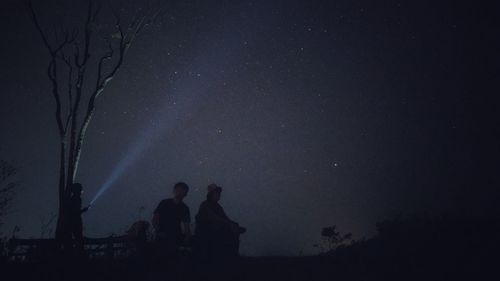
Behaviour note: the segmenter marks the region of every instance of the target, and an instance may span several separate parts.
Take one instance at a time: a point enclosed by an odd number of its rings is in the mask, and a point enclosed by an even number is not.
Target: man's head
[[[189,190],[189,188],[187,184],[183,182],[179,182],[174,185],[174,197],[179,200],[182,201],[184,197],[186,197],[187,194]]]
[[[81,184],[79,183],[73,183],[71,186],[71,190],[72,196],[81,196],[82,192],[83,192],[83,188]]]
[[[207,194],[207,199],[211,201],[217,202],[219,201],[221,197],[222,187],[215,185],[217,184],[211,183],[207,188],[208,193]]]

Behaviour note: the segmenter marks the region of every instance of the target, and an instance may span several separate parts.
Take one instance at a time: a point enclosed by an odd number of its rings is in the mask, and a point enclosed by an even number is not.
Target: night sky
[[[336,224],[342,232],[352,232],[356,238],[374,235],[376,221],[407,214],[427,214],[494,215],[497,211],[500,157],[497,87],[493,82],[499,77],[498,29],[493,20],[499,10],[495,5],[459,6],[456,2],[392,1],[169,1],[155,24],[145,29],[131,47],[122,68],[98,101],[96,114],[89,128],[77,178],[84,186],[83,202],[88,203],[106,181],[115,175],[111,186],[84,216],[85,235],[94,236],[123,233],[136,219],[149,219],[159,201],[170,196],[173,183],[183,180],[192,188],[186,200],[193,218],[206,194],[206,186],[213,182],[223,186],[222,203],[229,216],[249,229],[242,239],[241,252],[247,255],[292,255],[316,252],[312,245],[319,241],[322,227]],[[0,25],[2,37],[0,48],[0,129],[0,159],[11,161],[21,169],[17,177],[20,183],[9,218],[0,231],[9,237],[15,224],[20,227],[19,237],[40,237],[42,224],[55,214],[57,206],[58,136],[54,115],[54,103],[46,73],[49,57],[22,1],[2,1]],[[35,1],[34,5],[48,28],[53,17],[68,9],[74,14],[86,1]],[[123,7],[122,15],[130,15],[133,1],[112,1],[113,7]],[[109,5],[101,11],[104,26],[109,15]]]

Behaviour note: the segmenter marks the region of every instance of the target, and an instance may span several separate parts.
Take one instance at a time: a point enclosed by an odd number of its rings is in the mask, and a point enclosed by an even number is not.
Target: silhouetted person
[[[126,234],[129,245],[135,250],[135,256],[145,256],[149,234],[150,224],[148,221],[140,220],[133,223],[131,227],[127,230]]]
[[[73,183],[70,189],[70,195],[68,203],[68,220],[69,234],[71,239],[74,243],[75,249],[77,255],[83,255],[83,236],[82,213],[87,211],[89,207],[82,209],[82,202],[81,195],[83,192],[82,185],[79,183]]]
[[[239,235],[245,232],[245,228],[241,227],[235,222],[229,219],[221,205],[218,203],[221,197],[222,187],[210,183],[208,187],[207,199],[201,204],[196,218],[196,238],[197,250],[199,258],[203,259],[237,257],[239,248]]]
[[[187,195],[189,188],[187,184],[182,182],[180,182],[174,185],[174,197],[169,199],[162,200],[154,212],[152,223],[155,229],[157,243],[160,248],[162,256],[173,257],[177,254],[179,247],[190,238],[191,234],[190,229],[190,212],[188,206],[182,201]]]

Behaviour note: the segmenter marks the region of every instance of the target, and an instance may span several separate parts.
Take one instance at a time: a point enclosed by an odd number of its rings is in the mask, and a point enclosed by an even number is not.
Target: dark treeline
[[[347,277],[351,274],[371,280],[375,280],[388,278],[417,279],[421,280],[426,279],[452,280],[473,279],[488,275],[494,268],[500,248],[500,219],[494,218],[435,217],[423,217],[413,216],[409,217],[388,220],[377,223],[377,233],[374,237],[353,242],[347,246],[340,246],[334,250],[325,254]]]

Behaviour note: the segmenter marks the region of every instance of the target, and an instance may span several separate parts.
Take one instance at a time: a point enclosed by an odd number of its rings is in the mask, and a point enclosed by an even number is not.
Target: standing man
[[[156,239],[162,251],[161,256],[166,257],[175,257],[180,246],[191,237],[190,226],[190,212],[188,206],[183,201],[189,190],[187,183],[179,182],[174,185],[173,193],[174,197],[167,199],[161,201],[154,212],[152,223],[155,229]]]
[[[231,220],[226,214],[223,208],[219,203],[221,198],[222,188],[214,184],[210,184],[207,189],[207,199],[202,203],[196,216],[196,238],[198,254],[202,259],[225,258],[237,257],[239,248],[239,236],[247,230],[237,223]]]

